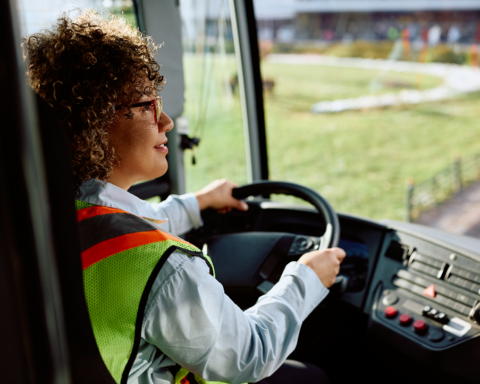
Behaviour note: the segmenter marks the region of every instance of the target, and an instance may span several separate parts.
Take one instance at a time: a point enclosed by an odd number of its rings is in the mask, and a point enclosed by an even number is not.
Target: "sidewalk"
[[[453,233],[480,238],[480,182],[471,185],[455,196],[450,200],[429,211],[422,212],[419,216],[417,223],[444,230]]]

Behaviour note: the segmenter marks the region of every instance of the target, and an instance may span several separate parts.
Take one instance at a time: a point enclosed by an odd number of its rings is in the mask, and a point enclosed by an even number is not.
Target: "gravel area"
[[[480,238],[480,181],[462,190],[450,200],[429,211],[422,212],[418,218],[417,223],[441,229],[453,233],[471,236],[472,237]]]

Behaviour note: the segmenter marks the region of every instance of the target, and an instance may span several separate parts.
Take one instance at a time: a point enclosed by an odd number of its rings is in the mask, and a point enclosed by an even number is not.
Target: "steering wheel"
[[[249,232],[226,234],[208,238],[205,243],[204,250],[212,259],[215,267],[217,279],[227,288],[242,289],[257,289],[264,293],[272,287],[272,274],[278,265],[282,265],[282,260],[297,258],[306,252],[334,247],[338,245],[340,234],[340,225],[337,215],[327,200],[314,190],[294,183],[283,182],[261,181],[240,187],[233,190],[233,196],[238,199],[244,199],[250,196],[277,194],[291,195],[302,199],[312,204],[318,211],[326,225],[326,232],[321,236],[315,237],[279,232]]]

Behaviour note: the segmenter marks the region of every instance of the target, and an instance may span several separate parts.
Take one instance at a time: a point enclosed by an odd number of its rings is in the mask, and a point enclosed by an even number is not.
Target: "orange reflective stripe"
[[[165,240],[159,231],[148,231],[144,232],[140,232],[128,234],[104,241],[91,247],[82,253],[82,267],[85,269],[94,264],[108,257],[123,251],[139,246]]]
[[[93,207],[84,208],[77,211],[77,221],[79,222],[86,219],[100,215],[106,214],[121,213],[127,213],[126,211],[118,209],[101,206],[91,206]]]
[[[171,240],[185,244],[189,245],[193,245],[192,244],[184,240],[174,236],[170,234],[165,232],[159,231],[167,240]]]
[[[190,245],[190,243],[158,230],[150,231],[132,233],[113,238],[99,243],[82,252],[82,267],[85,269],[94,264],[108,257],[132,248],[160,241],[171,240]]]

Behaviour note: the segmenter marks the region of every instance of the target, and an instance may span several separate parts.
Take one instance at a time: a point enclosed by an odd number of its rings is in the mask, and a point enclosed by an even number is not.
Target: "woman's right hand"
[[[304,254],[298,261],[300,263],[309,266],[317,275],[325,287],[329,288],[334,284],[336,276],[337,276],[340,270],[340,265],[346,255],[345,250],[338,248],[331,248],[321,251],[315,251]]]

